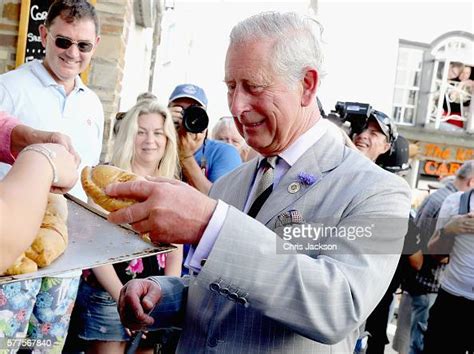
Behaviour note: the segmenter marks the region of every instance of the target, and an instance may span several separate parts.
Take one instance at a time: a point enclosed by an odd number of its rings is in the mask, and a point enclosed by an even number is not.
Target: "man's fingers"
[[[150,230],[151,232],[152,227],[151,223],[149,219],[145,219],[134,223],[131,223],[132,228],[136,231],[141,234],[148,233]]]
[[[157,284],[154,286],[150,287],[147,293],[142,299],[142,305],[144,309],[147,313],[151,311],[154,307],[156,303],[160,300],[161,296],[161,288]]]
[[[125,325],[127,327],[133,330],[143,329],[143,327],[154,323],[154,319],[147,314],[150,310],[159,299],[161,295],[160,288],[154,283],[146,280],[134,281],[133,280],[122,288],[118,306],[119,311],[122,321]],[[147,295],[148,291],[152,294]],[[147,301],[143,301],[146,297]],[[154,303],[150,305],[151,301]]]
[[[107,219],[111,222],[117,224],[131,224],[145,219],[149,216],[149,211],[145,203],[138,203],[126,208],[121,209],[112,213],[108,214]]]
[[[151,312],[155,305],[160,300],[161,296],[161,290],[159,286],[155,283],[151,281],[147,281],[151,283],[144,285],[147,286],[146,294],[141,300],[140,306],[136,307],[135,316],[138,321],[149,325],[153,324],[154,320],[149,314]]]
[[[145,200],[151,193],[154,187],[153,184],[146,181],[141,180],[132,181],[121,183],[114,183],[107,186],[105,190],[106,194],[112,197],[126,198],[130,198],[140,200]]]

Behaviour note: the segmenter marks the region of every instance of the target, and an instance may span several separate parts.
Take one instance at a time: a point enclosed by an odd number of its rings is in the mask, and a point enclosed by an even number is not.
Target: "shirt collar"
[[[44,66],[42,61],[38,60],[34,60],[31,64],[32,67],[32,71],[44,86],[63,86],[58,84]],[[78,90],[85,91],[85,86],[78,74],[75,79],[75,85],[73,91],[80,91]]]
[[[299,158],[312,146],[326,133],[328,127],[328,123],[324,118],[320,118],[314,125],[299,137],[284,151],[279,155],[290,167],[294,165]]]
[[[449,182],[446,184],[446,188],[451,191],[453,192],[457,192],[458,190],[454,184],[453,182]]]

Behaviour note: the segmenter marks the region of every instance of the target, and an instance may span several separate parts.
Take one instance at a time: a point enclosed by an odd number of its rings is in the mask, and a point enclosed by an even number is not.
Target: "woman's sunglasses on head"
[[[94,45],[94,44],[88,41],[76,41],[69,39],[69,38],[58,35],[54,37],[49,33],[48,33],[52,39],[54,39],[55,46],[61,49],[66,49],[70,48],[73,44],[77,45],[79,51],[83,53],[87,53],[89,52],[93,49]]]

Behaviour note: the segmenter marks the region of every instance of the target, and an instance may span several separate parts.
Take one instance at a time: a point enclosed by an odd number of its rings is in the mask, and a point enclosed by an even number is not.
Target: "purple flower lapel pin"
[[[300,172],[298,175],[298,179],[301,184],[303,185],[310,186],[314,184],[317,180],[317,177],[311,174],[306,173],[304,172]]]

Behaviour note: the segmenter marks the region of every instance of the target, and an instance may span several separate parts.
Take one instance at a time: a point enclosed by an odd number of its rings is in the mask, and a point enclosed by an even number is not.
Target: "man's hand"
[[[447,224],[443,228],[445,234],[454,236],[461,234],[474,234],[474,211],[464,215],[459,215],[453,216]]]
[[[76,168],[79,166],[81,159],[73,147],[71,140],[67,135],[57,132],[53,132],[37,130],[25,125],[18,125],[12,130],[11,139],[11,150],[13,155],[17,156],[20,151],[25,147],[29,145],[35,144],[50,143],[63,145],[69,153],[73,155],[76,166]]]
[[[180,131],[185,129],[181,128],[178,134],[178,145],[179,157],[180,161],[190,157],[194,157],[194,155],[199,149],[203,144],[205,137],[205,133],[191,133],[184,131],[185,132]]]
[[[175,126],[177,131],[182,127],[183,109],[181,106],[174,106],[168,108],[170,112]]]
[[[150,316],[148,314],[160,300],[162,295],[160,286],[156,283],[150,280],[142,279],[136,279],[128,282],[121,290],[118,302],[118,310],[122,322],[124,326],[132,330],[141,330],[154,323],[154,319]]]
[[[106,189],[106,193],[113,197],[130,198],[142,201],[127,208],[121,209],[108,215],[108,220],[117,224],[129,223],[138,233],[149,233],[151,240],[155,243],[197,244],[207,226],[216,206],[217,202],[198,191],[194,188],[182,182],[165,178],[150,178],[146,181],[134,181],[109,185]]]
[[[169,108],[174,123],[178,133],[178,148],[180,161],[194,156],[195,152],[201,147],[205,138],[205,131],[202,133],[191,133],[187,132],[183,126],[182,122],[183,114],[183,108],[179,106],[175,106]]]

